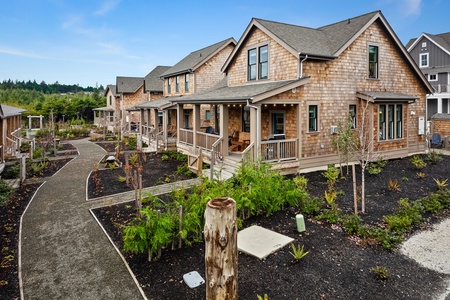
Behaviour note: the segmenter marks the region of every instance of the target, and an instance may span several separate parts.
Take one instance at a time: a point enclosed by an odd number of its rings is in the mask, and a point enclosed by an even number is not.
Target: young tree
[[[347,119],[345,123],[338,121],[338,131],[336,137],[335,135],[332,142],[335,149],[336,149],[339,157],[339,161],[340,173],[342,177],[343,175],[342,164],[344,160],[347,167],[347,175],[349,171],[348,168],[351,153],[353,148],[354,150],[358,143],[358,139],[353,130],[353,125],[352,116],[349,114]]]

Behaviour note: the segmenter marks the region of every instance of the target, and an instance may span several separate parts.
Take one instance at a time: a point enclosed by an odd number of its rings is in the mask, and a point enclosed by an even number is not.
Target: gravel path
[[[414,235],[402,244],[400,251],[404,254],[418,262],[420,264],[428,268],[444,274],[450,274],[450,218],[449,218],[434,226],[433,226],[432,230],[426,231],[422,231]],[[447,290],[436,300],[450,300],[450,281]]]

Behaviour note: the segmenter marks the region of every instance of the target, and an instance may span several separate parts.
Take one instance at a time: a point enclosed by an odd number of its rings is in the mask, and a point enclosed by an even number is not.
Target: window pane
[[[273,113],[272,116],[272,126],[273,124],[272,133],[275,134],[284,134],[284,114],[282,113]]]
[[[401,138],[403,137],[402,130],[403,130],[402,125],[403,114],[402,111],[402,105],[397,105],[396,108],[396,138]]]
[[[385,140],[386,138],[386,105],[379,105],[379,139],[381,140]]]
[[[309,131],[317,131],[317,109],[318,109],[317,105],[310,105],[309,108]]]
[[[388,105],[388,139],[393,139],[394,137],[394,105]]]
[[[369,46],[369,78],[378,78],[378,47],[376,46]]]
[[[351,120],[352,125],[352,129],[355,129],[356,127],[356,105],[349,105],[349,112]]]
[[[205,120],[210,120],[210,110],[206,110],[205,113]]]
[[[250,107],[246,106],[243,106],[242,111],[242,131],[245,132],[250,132]]]
[[[248,71],[247,69],[248,75],[248,80],[256,80],[256,49],[252,49],[248,51]]]
[[[185,77],[185,91],[188,92],[189,90],[189,74],[186,74]]]

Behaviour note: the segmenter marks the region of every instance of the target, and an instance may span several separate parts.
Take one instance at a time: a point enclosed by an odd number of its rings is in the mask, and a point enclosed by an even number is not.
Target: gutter
[[[303,78],[303,62],[307,60],[308,59],[308,55],[307,53],[305,57],[302,61],[301,58],[301,52],[298,53],[299,57],[299,62],[300,60],[299,67],[299,74],[298,79]]]

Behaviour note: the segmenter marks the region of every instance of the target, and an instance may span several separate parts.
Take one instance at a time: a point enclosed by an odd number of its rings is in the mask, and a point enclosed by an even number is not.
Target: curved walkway
[[[91,204],[86,202],[86,179],[94,164],[99,162],[105,153],[102,148],[86,140],[72,141],[80,154],[54,176],[48,179],[38,191],[23,216],[21,240],[21,265],[19,266],[22,276],[23,299],[143,299],[141,293],[120,257],[92,216],[89,211]]]

